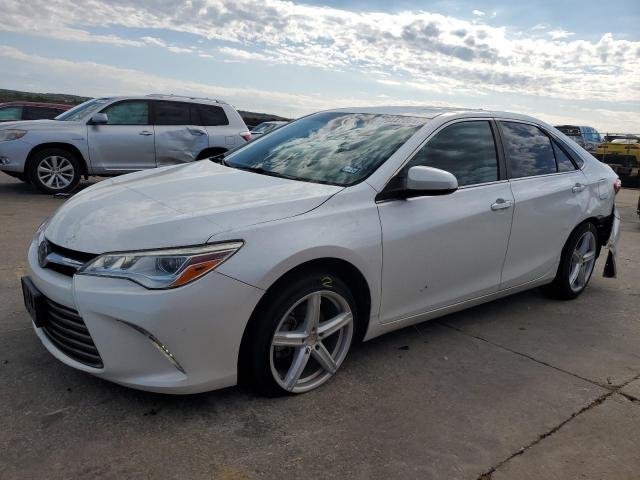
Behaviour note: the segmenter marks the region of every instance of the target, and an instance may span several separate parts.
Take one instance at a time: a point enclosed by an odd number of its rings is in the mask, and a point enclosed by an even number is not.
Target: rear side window
[[[164,101],[160,102],[155,102],[154,109],[154,125],[188,125],[192,124],[190,117],[190,104],[179,102],[167,102]]]
[[[119,102],[110,106],[103,110],[103,113],[106,113],[108,117],[108,125],[149,125],[149,111],[148,102],[144,101],[133,101],[127,101]]]
[[[28,106],[24,108],[24,112],[23,119],[27,120],[48,119],[52,119],[59,115],[62,111],[57,109],[46,107],[32,107]]]
[[[223,108],[218,106],[202,105],[195,105],[198,111],[199,115],[200,121],[199,125],[208,126],[219,126],[228,125],[229,123],[228,119],[225,113]]]
[[[503,144],[511,169],[511,178],[517,178],[556,173],[556,162],[550,138],[536,126],[513,122],[500,122],[502,129]]]
[[[491,127],[488,121],[469,121],[454,124],[445,128],[439,132],[422,147],[405,168],[405,170],[414,166],[428,166],[448,171],[456,177],[460,186],[484,183],[498,180],[498,161],[494,139]]]
[[[557,172],[563,172],[577,170],[574,164],[570,158],[563,149],[556,141],[552,141],[553,147],[554,152],[557,165]]]
[[[22,116],[22,107],[6,107],[4,108],[0,108],[0,121],[4,121],[21,120]]]

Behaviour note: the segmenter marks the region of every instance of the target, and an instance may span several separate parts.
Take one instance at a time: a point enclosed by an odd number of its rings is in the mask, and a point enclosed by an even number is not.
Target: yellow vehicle
[[[622,180],[623,176],[638,177],[640,168],[640,137],[628,136],[626,137],[618,137],[605,142],[597,147],[596,152],[596,158],[612,167]]]

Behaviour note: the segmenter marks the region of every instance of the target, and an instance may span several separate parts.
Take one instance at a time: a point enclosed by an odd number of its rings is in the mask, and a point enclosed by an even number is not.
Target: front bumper
[[[66,355],[51,342],[43,330],[34,325],[37,335],[50,353],[65,364],[107,380],[138,389],[167,393],[195,393],[234,385],[237,381],[237,367],[240,344],[245,327],[254,308],[264,292],[214,271],[191,284],[171,290],[148,290],[127,280],[76,275],[71,277],[38,266],[36,244],[32,243],[27,257],[31,279],[39,291],[50,300],[77,311],[84,322],[102,359],[103,368],[94,368],[83,364]]]
[[[24,172],[27,157],[33,146],[21,139],[9,141],[0,142],[0,171]]]

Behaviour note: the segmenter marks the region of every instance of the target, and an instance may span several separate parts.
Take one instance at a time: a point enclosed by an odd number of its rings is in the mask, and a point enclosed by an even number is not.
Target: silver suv
[[[150,95],[142,96],[97,98],[86,102],[51,120],[8,122],[0,125],[0,171],[31,183],[44,193],[58,193],[71,191],[76,187],[82,175],[111,176],[146,169],[192,161],[217,155],[237,147],[251,139],[251,135],[242,118],[234,108],[223,101],[170,95]]]

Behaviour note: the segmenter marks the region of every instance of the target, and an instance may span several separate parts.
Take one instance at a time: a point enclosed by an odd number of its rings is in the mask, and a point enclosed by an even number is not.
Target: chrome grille
[[[87,262],[97,257],[99,255],[76,251],[59,246],[45,239],[38,245],[38,255],[39,263],[42,268],[47,268],[68,276],[72,276]]]
[[[83,320],[76,311],[63,306],[45,298],[46,310],[46,315],[40,326],[47,337],[58,349],[68,356],[81,363],[96,368],[102,368],[103,364],[101,358],[97,349]]]

